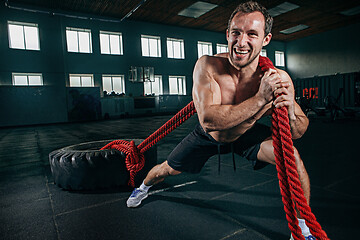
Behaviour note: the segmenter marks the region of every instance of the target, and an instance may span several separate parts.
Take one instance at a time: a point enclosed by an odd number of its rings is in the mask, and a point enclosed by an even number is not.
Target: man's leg
[[[167,161],[165,161],[162,163],[157,165],[151,169],[144,180],[144,184],[148,186],[151,186],[161,182],[168,176],[173,175],[177,175],[181,173],[180,171],[175,170],[169,166]]]
[[[308,204],[309,204],[310,198],[310,182],[309,177],[299,153],[295,147],[294,146],[294,150],[295,162],[297,167],[297,171],[299,175],[299,179],[301,184],[301,186],[304,192],[304,195],[306,199]],[[274,165],[276,164],[275,161],[274,148],[273,150],[272,140],[265,140],[265,141],[261,143],[259,152],[258,152],[257,156],[260,161],[262,161],[270,163]]]
[[[173,175],[177,175],[181,173],[180,171],[175,170],[169,166],[167,161],[165,161],[161,164],[159,164],[152,168],[147,175],[145,179],[139,188],[135,188],[131,195],[127,201],[127,206],[130,207],[135,207],[139,206],[144,199],[147,198],[149,188],[154,185],[161,182],[168,176]]]
[[[299,179],[304,193],[304,197],[306,198],[308,205],[310,201],[310,181],[306,170],[302,160],[299,153],[295,147],[294,146],[294,150],[295,162],[297,167],[297,171],[299,175]],[[274,165],[276,164],[275,162],[275,158],[273,146],[272,143],[274,142],[270,139],[268,139],[261,143],[259,151],[257,155],[258,160],[270,163]],[[299,225],[302,231],[302,232],[305,237],[309,237],[311,234],[308,227],[306,225],[304,220],[299,218],[301,217],[299,211],[297,211],[297,216],[299,221]]]
[[[191,173],[199,173],[207,160],[217,152],[217,142],[207,135],[199,124],[198,126],[179,143],[168,156],[168,160],[152,168],[147,175],[140,187],[135,189],[129,198],[127,202],[128,207],[136,207],[140,205],[142,200],[148,196],[147,192],[151,186],[163,181],[167,176],[180,174],[182,170]]]

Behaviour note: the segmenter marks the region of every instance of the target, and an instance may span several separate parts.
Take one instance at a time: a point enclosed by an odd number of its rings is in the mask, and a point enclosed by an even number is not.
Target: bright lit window
[[[167,50],[168,58],[183,59],[185,59],[184,52],[184,40],[180,39],[167,38]]]
[[[102,78],[103,87],[103,91],[106,91],[109,96],[113,91],[116,95],[117,94],[125,93],[125,88],[124,75],[103,75]]]
[[[12,76],[12,82],[14,86],[41,86],[43,85],[43,81],[42,74],[38,73],[13,73]]]
[[[161,46],[160,37],[156,36],[151,36],[141,35],[141,42],[142,52],[142,56],[151,57],[161,57]]]
[[[159,75],[155,75],[154,80],[156,81],[152,82],[146,81],[144,83],[144,94],[147,95],[162,95],[163,93],[162,78],[163,77]]]
[[[9,43],[9,47],[15,49],[37,50],[40,50],[39,35],[39,31],[38,26],[37,24],[27,23],[21,23],[8,21]]]
[[[262,49],[260,55],[264,57],[267,57],[267,53],[266,49]]]
[[[212,48],[212,43],[208,42],[200,42],[199,40],[198,45],[198,56],[199,58],[204,55],[211,55],[209,56],[213,55]]]
[[[228,51],[228,46],[224,44],[217,44],[216,46],[217,50],[217,54],[222,53],[227,53]]]
[[[89,29],[80,29],[67,27],[66,30],[67,48],[68,52],[87,53],[92,53],[92,49],[91,32]]]
[[[69,77],[70,83],[70,87],[94,87],[93,75],[91,74],[70,74]]]
[[[122,34],[120,33],[110,32],[100,31],[100,40],[101,54],[121,55],[123,54]]]
[[[186,95],[186,85],[185,76],[169,76],[169,93],[172,94],[182,95]]]
[[[285,59],[284,54],[284,52],[280,51],[275,51],[275,65],[278,66],[284,67],[285,66],[285,62],[284,57]]]

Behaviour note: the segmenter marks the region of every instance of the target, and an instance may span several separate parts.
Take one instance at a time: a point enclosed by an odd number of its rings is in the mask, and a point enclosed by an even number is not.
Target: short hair
[[[271,31],[273,23],[273,19],[271,15],[270,15],[265,7],[258,3],[253,1],[247,1],[249,2],[242,3],[238,5],[231,15],[229,20],[228,23],[228,29],[230,29],[230,26],[233,19],[236,14],[240,12],[243,13],[250,13],[258,11],[258,12],[262,13],[265,19],[265,29],[264,27],[265,36],[267,36]]]

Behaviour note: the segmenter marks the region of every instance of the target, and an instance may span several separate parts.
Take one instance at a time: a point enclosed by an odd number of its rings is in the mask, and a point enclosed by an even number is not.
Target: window
[[[264,57],[267,57],[267,53],[266,49],[262,49],[260,55]]]
[[[185,59],[184,52],[184,41],[181,39],[179,39],[167,38],[167,50],[168,58],[183,59]]]
[[[185,76],[169,76],[169,93],[171,94],[186,95],[186,85]]]
[[[200,42],[199,40],[198,45],[198,56],[199,58],[204,55],[213,55],[212,48],[212,43],[206,42]]]
[[[161,48],[160,37],[156,36],[151,36],[141,35],[141,42],[142,52],[142,56],[151,57],[161,57]]]
[[[37,50],[40,50],[39,35],[39,31],[38,26],[37,24],[27,23],[21,23],[8,21],[9,43],[9,47],[15,49]]]
[[[103,91],[106,91],[109,96],[112,92],[113,92],[117,94],[125,93],[125,88],[124,75],[103,75],[102,78],[103,87]]]
[[[67,47],[68,52],[88,53],[92,53],[92,49],[91,32],[89,29],[79,29],[67,27],[66,29]]]
[[[217,49],[217,54],[222,53],[227,53],[228,51],[228,46],[224,44],[218,44],[216,45]]]
[[[12,81],[14,86],[41,86],[43,85],[43,81],[42,74],[38,73],[13,73],[12,76]]]
[[[69,77],[70,83],[70,87],[94,87],[93,75],[91,74],[70,74]]]
[[[147,82],[149,81],[144,82],[144,94],[147,95],[153,95],[151,94],[158,95],[162,95],[163,93],[162,78],[163,77],[159,75],[155,75],[154,79],[156,80],[153,82]]]
[[[284,53],[285,52],[279,51],[275,51],[275,65],[278,66],[284,67],[285,66]]]
[[[111,32],[100,31],[100,42],[101,54],[121,55],[123,54],[122,34],[121,33],[117,33]]]

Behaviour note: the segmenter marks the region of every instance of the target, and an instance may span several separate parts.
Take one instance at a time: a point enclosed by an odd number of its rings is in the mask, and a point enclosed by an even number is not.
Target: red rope
[[[281,109],[275,108],[272,114],[272,135],[275,159],[281,193],[289,228],[293,234],[294,240],[303,240],[305,239],[301,232],[296,215],[295,204],[300,213],[301,217],[305,219],[305,221],[311,232],[316,238],[316,239],[323,240],[329,239],[317,221],[309,206],[302,190],[296,166],[291,131],[288,116],[288,111],[286,107],[279,108]],[[260,57],[259,65],[263,72],[271,68],[275,69],[272,63],[268,58]]]
[[[289,229],[292,233],[295,240],[303,240],[305,239],[301,232],[296,215],[295,205],[304,219],[312,234],[319,240],[325,240],[329,239],[319,224],[306,201],[299,179],[296,166],[292,139],[288,116],[288,112],[286,106],[279,109],[275,108],[272,115],[272,135],[275,159],[281,193]],[[161,127],[147,138],[140,144],[136,147],[133,141],[129,142],[122,140],[116,140],[105,146],[100,150],[112,148],[116,149],[127,154],[126,159],[126,166],[130,174],[129,186],[135,187],[134,179],[135,175],[143,168],[145,160],[143,153],[149,149],[159,141],[193,115],[196,111],[193,101],[192,101]],[[275,69],[272,63],[268,58],[260,56],[259,61],[260,68],[264,72],[271,68]]]
[[[104,146],[101,150],[108,149],[116,149],[126,154],[126,158],[125,160],[127,169],[130,173],[130,177],[128,185],[135,187],[135,181],[134,183],[135,176],[143,167],[145,163],[144,152],[151,148],[153,146],[159,141],[179,126],[189,118],[196,112],[195,107],[193,101],[192,101],[181,110],[161,127],[147,138],[140,144],[136,146],[133,141],[129,142],[124,140],[116,140]]]

